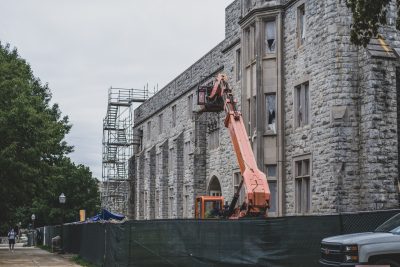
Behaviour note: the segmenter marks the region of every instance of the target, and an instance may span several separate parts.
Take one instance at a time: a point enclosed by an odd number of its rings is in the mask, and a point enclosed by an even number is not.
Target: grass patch
[[[81,265],[81,266],[92,267],[97,267],[97,266],[91,263],[90,263],[83,259],[79,256],[73,256],[71,260],[75,263]]]

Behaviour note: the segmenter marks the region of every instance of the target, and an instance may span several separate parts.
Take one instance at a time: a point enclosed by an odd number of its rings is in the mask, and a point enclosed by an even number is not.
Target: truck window
[[[376,228],[375,232],[388,232],[395,234],[400,234],[400,214],[398,214],[388,220],[377,228]]]

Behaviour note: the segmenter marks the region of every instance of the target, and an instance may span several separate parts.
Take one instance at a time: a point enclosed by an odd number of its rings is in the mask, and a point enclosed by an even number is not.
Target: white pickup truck
[[[378,227],[374,232],[369,232],[334,236],[323,239],[321,243],[321,253],[320,266],[327,267],[345,267],[374,264],[375,265],[384,265],[394,267],[400,267],[400,214],[397,214]]]

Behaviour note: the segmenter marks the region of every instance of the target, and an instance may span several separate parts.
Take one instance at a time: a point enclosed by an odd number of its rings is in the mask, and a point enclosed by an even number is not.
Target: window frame
[[[310,85],[309,81],[306,81],[294,87],[294,102],[293,100],[294,107],[294,111],[293,113],[295,129],[304,127],[305,126],[310,125],[311,121],[311,112],[310,89]],[[301,120],[300,117],[300,111],[301,113]],[[301,105],[303,101],[304,105]]]
[[[293,170],[294,190],[295,194],[294,198],[295,214],[310,214],[312,210],[312,192],[311,188],[312,174],[312,157],[310,153],[305,155],[299,156],[293,158]],[[298,163],[304,164],[302,163],[308,160],[308,173],[304,173],[298,174]],[[300,183],[300,189],[297,187]]]
[[[278,172],[277,174],[278,169],[278,165],[276,164],[265,164],[265,174],[268,182],[271,184],[272,182],[275,183],[276,187],[276,192],[274,201],[275,207],[275,211],[268,211],[270,212],[272,216],[274,216],[278,214],[279,205],[279,201],[278,176]],[[271,166],[274,166],[275,168],[275,175],[270,175],[267,168]],[[272,194],[271,195],[272,197]]]
[[[173,218],[174,212],[173,214],[174,198],[175,188],[173,186],[169,186],[168,191],[168,218]]]
[[[304,46],[306,41],[307,27],[306,22],[307,22],[306,18],[305,5],[304,1],[297,6],[297,10],[296,15],[297,13],[296,20],[296,34],[297,48],[300,48]],[[302,33],[304,33],[304,38],[301,37]]]
[[[192,120],[193,106],[193,94],[189,94],[191,95],[188,95],[187,100],[187,113],[188,119]]]
[[[158,115],[159,125],[159,134],[162,134],[163,130],[163,113],[162,113]]]
[[[151,140],[151,121],[150,119],[147,123],[147,137],[146,135],[147,139],[147,140]]]
[[[160,190],[157,188],[155,191],[155,217],[156,219],[159,218],[160,212],[159,214],[160,202]]]
[[[274,18],[268,18],[263,21],[263,53],[265,56],[277,54],[278,40],[277,21],[276,17],[275,16]],[[272,51],[268,51],[269,49],[267,39],[269,37],[267,33],[267,24],[273,22],[275,25],[275,33],[274,46],[274,50]]]
[[[161,177],[162,175],[162,153],[160,152],[158,153],[156,153],[156,177]]]
[[[145,220],[149,213],[148,204],[149,204],[148,197],[149,193],[148,195],[148,190],[144,190],[143,199],[143,216]]]
[[[255,63],[256,59],[256,26],[255,22],[254,22],[244,29],[245,44],[244,42],[244,44],[246,52],[245,55],[245,66],[247,67]]]
[[[173,128],[176,127],[177,114],[176,111],[176,104],[172,106],[171,109],[172,114],[171,117],[172,126]]]
[[[235,56],[236,62],[235,60],[236,74],[236,82],[237,82],[241,81],[242,77],[242,61],[241,48],[238,48],[235,52]]]
[[[191,142],[190,140],[185,142],[184,143],[184,147],[183,151],[184,150],[183,164],[185,168],[185,169],[189,169],[187,168],[189,165],[189,156],[191,152]]]
[[[174,171],[174,161],[175,151],[174,147],[172,147],[169,149],[168,162],[168,172],[171,173]]]
[[[264,133],[268,135],[276,135],[277,133],[277,123],[278,119],[277,108],[277,94],[274,92],[270,93],[265,93],[264,96],[264,111],[265,117],[264,124]],[[275,98],[274,105],[275,103],[274,113],[275,111],[275,119],[274,123],[275,125],[275,129],[269,129],[269,104],[267,100],[268,96],[269,98],[270,96],[274,96]]]
[[[191,217],[189,213],[189,205],[190,189],[189,191],[190,185],[186,184],[185,184],[183,188],[184,192],[183,193],[183,218],[189,218]]]

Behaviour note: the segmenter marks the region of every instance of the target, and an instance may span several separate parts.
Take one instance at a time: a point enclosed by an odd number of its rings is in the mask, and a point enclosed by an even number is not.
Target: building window
[[[174,148],[171,148],[169,151],[168,167],[169,172],[173,172],[174,162]]]
[[[264,27],[265,27],[264,44],[265,53],[275,53],[276,47],[276,22],[275,20],[273,21],[266,21]]]
[[[142,126],[139,130],[138,135],[139,133],[139,144],[140,142],[139,147],[139,151],[142,151],[143,149],[143,128]]]
[[[309,86],[308,82],[307,82],[295,87],[295,94],[294,98],[295,109],[294,107],[295,113],[295,123],[296,127],[301,127],[309,124],[310,103],[309,96]]]
[[[191,146],[190,148],[191,144],[189,140],[188,142],[185,142],[184,147],[184,154],[183,163],[185,167],[185,169],[188,169],[189,161],[189,156],[191,148]]]
[[[247,28],[244,32],[245,39],[246,53],[246,64],[251,64],[252,62],[255,58],[255,44],[256,46],[255,37],[256,37],[255,30],[255,25],[251,25],[251,26]]]
[[[176,105],[173,105],[172,108],[172,127],[175,127],[176,125]]]
[[[246,129],[249,136],[251,135],[251,127],[252,123],[251,118],[251,100],[249,97],[247,100],[247,111],[246,113],[248,114],[245,114],[247,119]]]
[[[253,95],[254,99],[256,99],[257,93],[257,77],[256,64],[253,64],[252,67],[251,74],[252,72],[251,76],[252,75],[251,79],[252,79],[251,85],[251,89],[252,97]],[[255,103],[257,102],[252,102]]]
[[[187,114],[189,119],[192,119],[193,107],[193,94],[192,94],[188,96],[188,114]]]
[[[297,34],[298,44],[299,48],[301,46],[305,43],[306,34],[306,30],[305,11],[305,6],[304,4],[300,6],[299,5],[297,12]]]
[[[151,121],[148,121],[147,124],[147,139],[150,140],[151,136]]]
[[[304,159],[295,160],[294,165],[295,171],[294,169],[295,179],[295,199],[296,213],[309,213],[311,208],[311,197],[310,176],[311,170],[310,162],[310,158],[302,158]]]
[[[183,217],[186,218],[190,218],[189,205],[189,187],[190,187],[189,185],[185,185],[184,187],[184,191],[183,206]]]
[[[174,193],[174,189],[173,187],[169,187],[169,194],[168,205],[168,209],[169,215],[168,213],[169,218],[173,218],[173,209]]]
[[[240,81],[241,79],[242,72],[241,59],[241,50],[239,49],[237,50],[236,51],[236,65],[235,63],[236,67],[236,81]]]
[[[250,64],[250,52],[251,54],[250,47],[250,28],[246,28],[244,32],[245,46],[246,46],[245,53],[245,64]]]
[[[276,94],[267,94],[265,97],[265,104],[266,112],[265,110],[266,118],[266,123],[265,121],[266,128],[266,132],[271,132],[275,134],[276,134]]]
[[[208,134],[209,132],[208,145],[209,149],[215,149],[219,147],[219,130],[218,119],[215,119],[208,122]]]
[[[277,195],[278,197],[277,190],[277,165],[273,164],[275,165],[267,165],[265,166],[266,172],[266,176],[267,178],[270,191],[270,199],[269,206],[270,204],[269,212],[277,212],[277,206],[278,200]]]
[[[234,194],[236,193],[239,187],[242,180],[242,176],[240,172],[234,172],[233,176]],[[244,198],[244,188],[243,185],[240,191],[238,201],[236,206],[241,206],[243,204]]]
[[[159,134],[162,134],[163,128],[163,114],[160,114],[158,118],[159,118]]]
[[[146,190],[143,195],[144,199],[143,203],[144,203],[143,207],[143,211],[144,219],[147,219],[148,209],[148,191]]]
[[[156,174],[158,177],[162,176],[162,155],[163,154],[159,153],[157,154],[156,155]]]
[[[159,214],[160,200],[160,190],[156,190],[155,195],[155,217],[156,219],[159,218]]]

